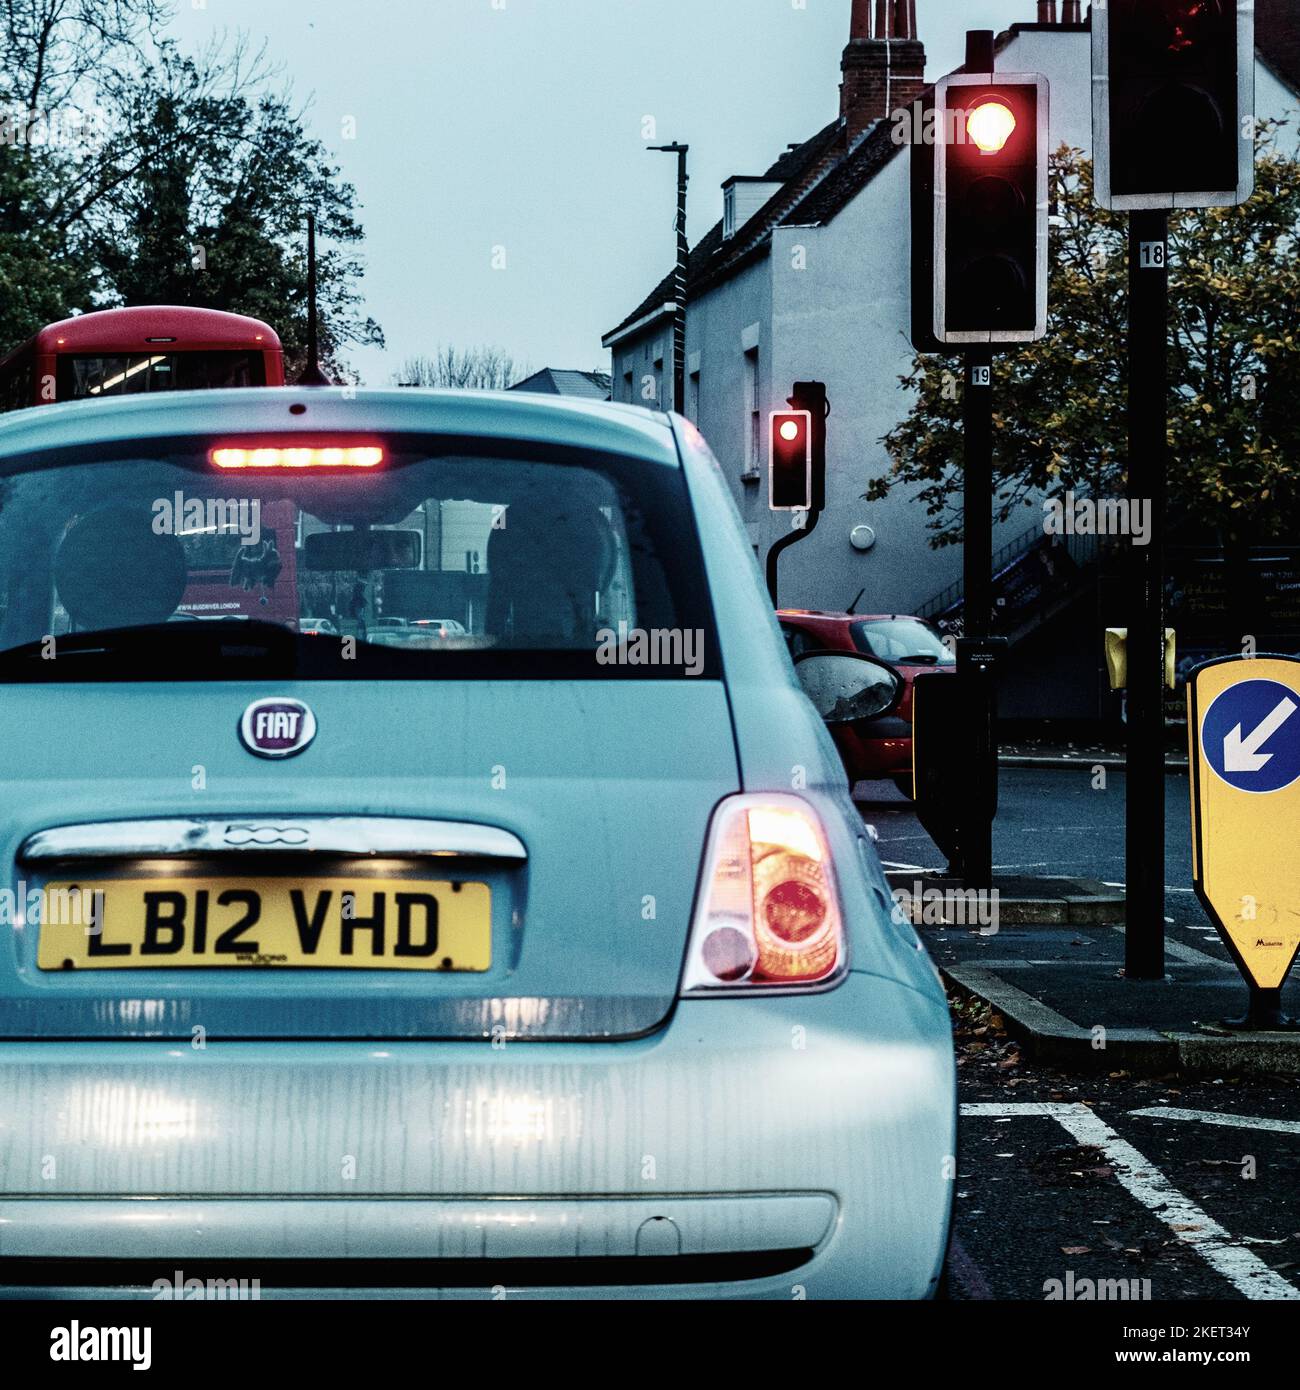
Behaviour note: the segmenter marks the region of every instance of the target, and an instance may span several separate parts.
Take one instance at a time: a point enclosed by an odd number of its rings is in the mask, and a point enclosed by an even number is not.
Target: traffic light
[[[771,412],[770,421],[770,459],[769,504],[772,511],[792,511],[811,510],[813,501],[812,476],[812,413],[806,409]]]
[[[1048,250],[1048,83],[1037,74],[961,74],[938,82],[935,95],[934,338],[947,345],[1016,343],[1036,340],[1046,334]]]
[[[1109,0],[1105,6],[1092,6],[1095,173],[1096,202],[1112,210],[1195,208],[1236,205],[1250,197],[1254,181],[1254,15],[1250,0]]]

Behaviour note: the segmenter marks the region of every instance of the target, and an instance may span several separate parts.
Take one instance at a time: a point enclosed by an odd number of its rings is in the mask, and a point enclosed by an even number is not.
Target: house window
[[[747,474],[757,472],[760,467],[761,433],[759,375],[759,352],[756,347],[745,352],[744,379],[744,399],[746,422],[744,470]]]
[[[687,407],[688,418],[698,425],[700,420],[700,406],[701,374],[698,369],[690,373],[689,377]]]
[[[736,230],[735,221],[735,190],[734,185],[728,185],[724,190],[724,226],[723,231],[724,239],[730,238]]]

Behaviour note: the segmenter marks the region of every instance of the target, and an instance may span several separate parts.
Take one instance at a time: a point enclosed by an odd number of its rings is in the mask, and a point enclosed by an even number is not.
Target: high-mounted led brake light
[[[824,832],[814,809],[799,798],[787,795],[747,796],[730,797],[717,810],[711,830],[702,889],[692,929],[683,989],[687,995],[762,987],[825,985],[841,972],[845,963],[844,930]]]
[[[210,456],[213,466],[224,470],[376,468],[384,461],[384,449],[376,446],[293,447],[219,447],[212,449]]]

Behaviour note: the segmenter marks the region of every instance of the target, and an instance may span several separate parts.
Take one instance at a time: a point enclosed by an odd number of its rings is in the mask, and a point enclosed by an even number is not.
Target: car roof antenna
[[[319,361],[317,298],[316,223],[315,213],[309,213],[307,220],[308,284],[307,362],[296,384],[305,387],[328,387],[334,384],[321,369]]]
[[[850,615],[855,615],[857,604],[861,601],[866,591],[865,586],[857,595],[846,611]]]

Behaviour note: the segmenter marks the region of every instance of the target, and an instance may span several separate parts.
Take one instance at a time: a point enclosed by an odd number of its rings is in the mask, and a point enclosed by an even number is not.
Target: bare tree
[[[405,359],[396,378],[398,385],[406,386],[485,390],[505,390],[530,375],[531,369],[525,364],[517,364],[513,357],[500,348],[489,346],[479,346],[462,349],[449,345],[438,347],[432,355],[417,355]]]
[[[0,48],[4,55],[4,68],[0,78],[0,93],[6,102],[19,105],[29,118],[82,96],[87,81],[133,57],[154,37],[171,14],[170,0],[0,0]]]

